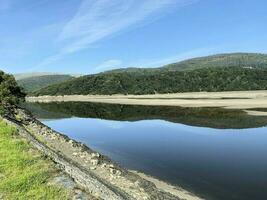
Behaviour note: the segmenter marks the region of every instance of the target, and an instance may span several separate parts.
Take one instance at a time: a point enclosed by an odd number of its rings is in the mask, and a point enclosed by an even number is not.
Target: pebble
[[[73,144],[75,142],[73,140],[69,140],[68,142],[69,144]]]
[[[111,168],[110,171],[111,174],[116,174],[116,170]]]
[[[91,162],[91,164],[96,165],[98,165],[99,161],[96,159],[92,159]]]
[[[116,170],[116,175],[120,176],[121,174],[122,173],[118,170]]]
[[[99,153],[93,153],[92,152],[91,157],[98,157],[99,159],[100,155]]]
[[[76,152],[75,152],[71,155],[76,156],[79,154]]]
[[[137,181],[133,184],[135,184],[135,186],[139,186],[139,181]]]
[[[104,163],[101,165],[101,168],[106,168],[107,165]]]

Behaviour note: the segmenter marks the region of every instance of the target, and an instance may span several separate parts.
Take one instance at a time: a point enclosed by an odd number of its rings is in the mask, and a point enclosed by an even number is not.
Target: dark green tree
[[[3,107],[10,105],[12,105],[17,104],[20,100],[24,100],[25,94],[17,84],[16,80],[15,79],[12,75],[7,74],[2,71],[0,71],[0,105]]]

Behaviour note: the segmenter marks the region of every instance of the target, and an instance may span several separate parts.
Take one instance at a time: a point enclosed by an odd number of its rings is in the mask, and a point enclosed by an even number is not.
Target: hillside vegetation
[[[82,94],[80,95],[95,94],[109,95],[116,94],[143,94],[166,93],[189,92],[210,91],[214,92],[221,91],[254,90],[263,90],[267,89],[267,55],[261,54],[224,54],[219,55],[193,59],[165,66],[161,68],[145,69],[129,68],[131,69],[120,69],[93,75],[89,75],[74,79],[61,83],[49,86],[33,93],[33,95],[65,95]]]
[[[27,92],[32,92],[48,86],[52,84],[59,83],[68,80],[72,79],[73,77],[69,75],[43,75],[39,76],[35,76],[24,78],[17,80],[18,84]]]

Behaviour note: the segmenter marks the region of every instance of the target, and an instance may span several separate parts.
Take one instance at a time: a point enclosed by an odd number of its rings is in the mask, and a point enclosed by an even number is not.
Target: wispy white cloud
[[[136,27],[154,20],[161,16],[165,13],[175,8],[199,1],[197,0],[125,0],[84,0],[81,4],[77,12],[71,20],[67,22],[59,36],[57,41],[61,46],[57,53],[47,58],[37,66],[39,67],[48,65],[62,58],[67,55],[87,48],[91,45],[103,39],[114,35],[131,27],[131,28]]]
[[[152,59],[146,59],[140,60],[136,62],[132,62],[122,65],[124,61],[117,59],[113,59],[107,60],[100,64],[96,66],[96,67],[89,71],[90,74],[99,73],[99,72],[111,70],[121,68],[135,67],[148,68],[157,67],[161,67],[165,65],[189,59],[196,57],[207,56],[213,54],[219,53],[223,47],[223,46],[218,45],[220,46],[212,47],[208,47],[195,49],[175,55],[170,56],[162,58]]]
[[[91,69],[90,73],[98,73],[98,72],[110,70],[119,68],[136,67],[148,68],[165,66],[164,65],[177,62],[196,57],[205,56],[213,54],[219,53],[222,48],[222,46],[217,46],[215,47],[210,47],[194,49],[189,51],[166,57],[162,58],[152,59],[146,59],[140,60],[136,62],[131,62],[124,65],[122,65],[123,63],[121,60],[117,59],[113,59],[105,61],[97,66],[92,70]]]
[[[121,66],[123,62],[121,60],[117,59],[109,59],[111,60],[107,60],[95,67],[91,72],[92,73],[97,73],[103,71],[111,70],[116,68],[121,67]]]
[[[132,66],[153,67],[160,67],[164,65],[189,59],[196,57],[206,56],[209,55],[219,53],[223,46],[217,45],[219,46],[214,47],[210,47],[200,48],[195,49],[174,55],[162,58],[153,59],[147,60],[142,60],[138,62],[132,63],[129,65]]]

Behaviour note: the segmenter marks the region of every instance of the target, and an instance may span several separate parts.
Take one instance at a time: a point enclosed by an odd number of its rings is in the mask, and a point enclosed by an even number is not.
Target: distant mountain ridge
[[[21,73],[13,74],[13,75],[17,81],[20,80],[28,78],[43,76],[50,75],[58,75],[57,73],[43,72],[34,72],[30,73]]]
[[[176,63],[171,64],[164,66],[165,69],[170,70],[177,70],[184,71],[204,68],[211,67],[238,67],[249,68],[266,69],[267,67],[267,54],[253,53],[233,53],[231,54],[220,54],[209,56],[190,59]]]
[[[203,57],[199,57],[188,59],[178,62],[165,65],[161,67],[153,68],[136,68],[132,67],[130,68],[126,68],[116,69],[104,72],[102,73],[113,73],[132,72],[136,72],[159,71],[163,70],[168,71],[187,71],[197,69],[212,67],[238,67],[236,66],[247,68],[267,68],[267,54],[253,53],[232,53],[228,54],[219,54],[208,56]]]
[[[17,81],[18,85],[22,87],[27,92],[32,92],[48,86],[54,84],[63,82],[69,80],[73,79],[74,77],[70,75],[61,75],[55,74],[43,75],[43,73],[41,74],[35,74],[32,76],[24,76],[24,78],[21,77],[21,75]]]
[[[267,55],[254,53],[234,53],[232,54],[222,54],[204,57],[190,59],[172,64],[166,65],[160,68],[138,68],[120,69],[104,72],[97,74],[84,76],[46,87],[31,94],[36,95],[65,95],[80,94],[84,95],[91,94],[104,94],[108,95],[113,94],[143,94],[166,93],[184,92],[213,91],[246,90],[250,90],[267,89]]]
[[[68,75],[74,77],[79,77],[83,75],[81,74],[64,74],[60,73],[46,72],[34,72],[30,73],[18,73],[12,74],[18,82],[18,80],[20,80],[28,78],[37,77],[44,76],[63,75]]]

